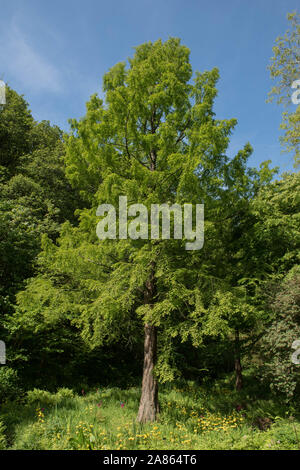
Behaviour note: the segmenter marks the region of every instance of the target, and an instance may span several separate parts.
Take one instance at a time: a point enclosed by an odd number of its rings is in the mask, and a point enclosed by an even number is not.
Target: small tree
[[[241,287],[230,289],[227,286],[227,289],[218,290],[213,297],[202,325],[202,332],[203,336],[209,336],[222,338],[226,338],[230,340],[233,348],[233,352],[235,376],[235,386],[236,390],[241,390],[243,385],[241,356],[243,351],[240,335],[249,336],[251,332],[257,324],[259,319],[259,311],[251,303],[251,299],[247,299],[246,289]]]

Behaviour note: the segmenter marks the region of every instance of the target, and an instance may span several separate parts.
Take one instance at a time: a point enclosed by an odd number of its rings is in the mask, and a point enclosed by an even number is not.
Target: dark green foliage
[[[286,399],[291,400],[296,394],[300,392],[300,370],[299,365],[292,362],[291,357],[293,352],[292,345],[294,341],[300,339],[300,271],[299,267],[295,267],[286,276],[281,283],[274,286],[270,289],[274,296],[270,302],[270,306],[273,312],[274,316],[273,322],[265,332],[260,342],[260,351],[262,355],[261,375],[262,379],[268,383],[273,392],[283,395]]]
[[[72,189],[64,174],[64,148],[61,131],[47,122],[36,123],[33,119],[27,104],[16,92],[7,88],[7,104],[0,109],[0,130],[1,134],[0,149],[2,177],[0,184],[0,338],[6,342],[8,364],[19,369],[24,384],[28,383],[32,377],[36,377],[43,358],[43,350],[52,350],[52,355],[62,350],[62,346],[57,341],[57,330],[54,337],[40,339],[31,332],[26,331],[14,315],[16,293],[25,286],[25,281],[35,273],[36,257],[40,250],[42,235],[46,234],[55,241],[60,231],[60,224],[66,220],[76,221],[73,213],[82,203],[76,191]],[[62,337],[61,343],[68,342],[73,345],[74,337],[71,330]],[[26,379],[22,374],[23,367],[29,373]],[[34,357],[39,357],[40,362],[36,363]],[[57,364],[57,355],[53,361]],[[32,361],[31,367],[25,367]],[[52,370],[49,363],[48,371]]]
[[[33,144],[31,140],[31,132],[33,128],[34,122],[27,104],[23,97],[19,95],[7,85],[6,90],[6,105],[0,107],[0,182],[2,178],[6,179],[12,176],[15,172],[21,156],[27,154],[32,150]]]
[[[21,384],[16,371],[11,368],[3,365],[0,369],[0,404],[5,401],[9,401],[16,400],[21,397],[22,391]]]

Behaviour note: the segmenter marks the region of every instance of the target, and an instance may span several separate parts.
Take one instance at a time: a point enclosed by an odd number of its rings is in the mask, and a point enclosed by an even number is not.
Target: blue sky
[[[275,104],[267,104],[266,99],[272,83],[267,69],[276,37],[284,34],[288,27],[287,13],[299,9],[299,0],[125,0],[111,0],[105,2],[101,0],[53,0],[49,2],[38,0],[0,0],[0,77],[19,93],[23,94],[29,103],[34,117],[38,120],[46,119],[68,131],[68,118],[80,118],[85,112],[85,104],[91,94],[95,92],[102,96],[102,75],[113,65],[133,55],[133,47],[147,41],[164,40],[171,36],[178,37],[191,51],[190,59],[194,71],[204,71],[218,66],[220,74],[215,110],[217,118],[238,118],[238,124],[231,140],[229,155],[234,155],[248,140],[255,150],[248,164],[258,166],[262,161],[271,159],[274,166],[278,164],[283,172],[293,168],[292,156],[281,153],[279,141],[282,108]]]

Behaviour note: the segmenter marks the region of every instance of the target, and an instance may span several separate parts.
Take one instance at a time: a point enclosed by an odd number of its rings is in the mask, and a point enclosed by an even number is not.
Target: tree
[[[155,421],[158,411],[158,379],[162,381],[172,380],[175,374],[172,343],[176,337],[184,341],[191,337],[195,346],[199,340],[198,322],[205,310],[201,300],[202,292],[215,276],[222,275],[224,247],[220,249],[220,216],[231,221],[235,209],[245,204],[240,192],[251,194],[263,179],[263,172],[247,171],[246,162],[252,150],[248,143],[231,162],[225,154],[236,120],[216,120],[213,110],[218,70],[196,74],[193,81],[188,49],[177,39],[172,38],[164,43],[160,40],[137,47],[133,58],[129,60],[129,67],[124,63],[117,64],[104,77],[105,104],[95,95],[88,101],[86,116],[79,121],[71,120],[71,135],[66,136],[66,175],[92,208],[79,211],[79,227],[64,224],[56,244],[44,238],[42,252],[39,257],[40,273],[18,297],[21,314],[33,321],[55,322],[59,318],[67,318],[81,330],[82,337],[93,347],[126,339],[133,344],[139,342],[143,330],[144,336],[144,360],[141,399],[137,418],[139,422]],[[142,203],[150,214],[151,204],[205,204],[205,250],[186,251],[186,239],[150,239],[141,237],[141,226],[129,218],[127,226],[117,222],[117,230],[131,230],[136,236],[132,238],[120,237],[98,241],[95,228],[99,220],[95,214],[99,204],[110,204],[117,208],[118,217],[119,197],[126,195],[129,204]],[[171,217],[172,228],[175,220]],[[147,229],[150,238],[149,223]]]
[[[81,203],[78,193],[72,189],[64,174],[63,154],[64,150],[60,130],[45,122],[37,124],[32,121],[32,125],[25,139],[27,143],[27,152],[31,149],[30,153],[24,153],[23,142],[20,148],[14,149],[19,159],[7,164],[11,174],[13,167],[13,174],[0,185],[0,214],[1,224],[0,257],[1,261],[0,278],[0,291],[4,298],[10,298],[13,302],[13,296],[22,285],[23,281],[34,273],[33,261],[40,249],[41,234],[46,233],[52,238],[58,237],[60,223],[70,219],[75,223],[74,212]],[[14,135],[18,135],[24,128],[18,129],[19,122],[9,123],[14,130]],[[15,116],[15,109],[10,109],[10,100],[7,105],[9,115]],[[2,142],[3,149],[5,148],[6,142]],[[12,96],[17,100],[15,92]],[[10,143],[7,148],[11,149]]]
[[[240,287],[232,288],[223,286],[223,289],[217,290],[213,297],[205,317],[201,326],[202,335],[220,338],[228,338],[233,346],[233,352],[235,376],[235,387],[238,391],[242,389],[243,384],[243,380],[241,359],[242,351],[240,334],[245,335],[244,343],[247,338],[259,322],[260,314],[259,310],[251,302],[252,298],[247,299],[247,291],[245,287]]]
[[[24,348],[28,338],[28,331],[23,337],[22,347],[18,335],[22,328],[14,316],[16,293],[25,286],[25,281],[35,273],[35,259],[41,249],[41,235],[46,234],[53,240],[58,236],[61,223],[68,219],[75,223],[74,210],[83,205],[77,191],[73,189],[65,177],[63,156],[64,152],[62,133],[56,126],[51,126],[49,122],[37,123],[32,117],[26,100],[7,86],[7,101],[0,111],[0,157],[1,161],[0,174],[0,311],[1,321],[0,338],[6,341],[9,353],[8,360],[11,364],[16,360],[20,363],[20,358],[27,359],[35,348],[30,345],[25,353]],[[52,339],[47,342],[44,337],[40,344],[46,349]],[[68,332],[65,337],[71,336],[74,345],[74,334]]]
[[[0,183],[3,178],[6,179],[14,174],[17,165],[21,156],[30,152],[31,148],[30,137],[30,133],[34,125],[34,121],[27,104],[23,97],[18,94],[8,86],[6,86],[6,105],[0,105]]]
[[[293,352],[292,345],[294,341],[300,339],[300,268],[296,264],[281,281],[269,284],[267,296],[272,314],[272,321],[266,330],[259,344],[259,352],[262,360],[261,377],[270,387],[272,391],[285,397],[286,400],[291,400],[299,390],[300,380],[300,376],[299,365],[293,363],[291,356]]]
[[[249,219],[248,230],[244,232],[243,243],[247,249],[245,264],[254,279],[266,280],[277,275],[284,275],[292,268],[299,263],[300,231],[300,211],[299,207],[300,195],[300,172],[282,174],[281,178],[273,181],[261,189],[251,203],[251,219]]]
[[[276,84],[272,89],[270,93],[270,101],[276,97],[279,104],[284,104],[285,110],[283,113],[283,120],[281,127],[286,132],[281,140],[286,150],[294,152],[295,166],[300,163],[300,106],[299,95],[300,77],[299,73],[300,63],[300,22],[299,24],[300,15],[295,12],[287,15],[291,29],[286,32],[284,36],[276,38],[276,44],[273,48],[274,55],[271,59],[271,64],[269,67],[272,79],[276,79]],[[294,111],[288,111],[292,105]],[[292,94],[296,97],[292,100]]]
[[[266,319],[259,293],[259,288],[270,273],[269,259],[274,256],[278,241],[273,234],[268,233],[268,238],[261,243],[262,234],[266,233],[265,219],[261,219],[266,210],[272,218],[275,209],[269,203],[271,190],[274,185],[271,181],[277,169],[269,169],[269,162],[262,162],[259,170],[247,168],[247,155],[243,154],[243,158],[239,155],[226,165],[224,183],[225,189],[221,196],[222,205],[218,207],[219,224],[215,224],[214,245],[210,252],[210,270],[207,274],[208,283],[199,285],[199,291],[205,288],[205,292],[202,296],[203,314],[199,316],[198,323],[196,344],[202,341],[206,342],[212,339],[222,341],[221,351],[224,343],[228,345],[229,353],[233,360],[236,379],[235,386],[237,390],[241,390],[243,384],[242,369],[242,356],[246,357],[247,362],[255,344],[260,337],[262,325]],[[280,244],[281,253],[286,252],[292,245],[288,243]],[[294,231],[290,231],[289,242],[294,235]],[[274,258],[272,263],[277,266],[278,259]],[[293,221],[289,220],[288,224],[293,227]],[[269,253],[270,245],[274,251]],[[278,223],[278,215],[275,211],[275,215]],[[283,225],[288,221],[284,220]]]

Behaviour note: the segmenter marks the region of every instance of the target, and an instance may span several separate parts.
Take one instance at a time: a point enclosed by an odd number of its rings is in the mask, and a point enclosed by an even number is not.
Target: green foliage
[[[40,405],[42,404],[46,406],[53,405],[57,405],[67,400],[74,398],[74,392],[67,388],[59,388],[55,394],[51,394],[49,391],[37,389],[32,390],[27,392],[27,402],[30,404],[34,403]]]
[[[245,214],[236,254],[237,261],[235,265],[234,272],[238,269],[240,273],[240,284],[248,287],[248,292],[256,297],[256,301],[262,305],[262,299],[257,288],[262,285],[263,281],[275,276],[287,273],[295,264],[299,264],[300,230],[300,213],[299,209],[300,193],[300,172],[283,174],[281,178],[273,181],[261,187],[254,198],[249,202],[249,211]]]
[[[25,286],[25,281],[35,273],[35,259],[40,249],[42,235],[47,234],[52,240],[58,236],[61,223],[68,219],[75,222],[74,213],[81,203],[78,193],[72,189],[64,174],[64,164],[63,160],[64,150],[61,130],[45,121],[38,123],[34,121],[24,99],[8,87],[7,92],[7,102],[0,112],[0,133],[1,137],[0,150],[1,165],[0,198],[0,314],[1,321],[0,334],[1,340],[5,340],[9,354],[10,365],[20,371],[26,361],[34,366],[36,360],[31,358],[36,348],[40,346],[38,338],[31,335],[31,344],[28,344],[29,330],[25,331],[18,320],[18,314],[15,314],[15,294]],[[48,344],[41,340],[44,349],[60,349],[52,346],[54,339],[50,338]],[[27,369],[29,378],[33,372]],[[75,342],[73,337],[69,342]]]
[[[0,369],[0,403],[4,402],[4,401],[17,399],[20,395],[22,391],[18,377],[17,372],[11,368],[3,365]]]
[[[6,105],[0,107],[0,183],[1,181],[1,173],[4,180],[13,175],[18,164],[21,156],[29,153],[32,147],[32,143],[30,138],[33,125],[33,119],[27,103],[22,96],[19,95],[7,85],[6,87]]]
[[[294,154],[295,166],[299,165],[300,161],[300,130],[299,126],[300,118],[300,107],[298,104],[295,110],[289,111],[290,107],[295,107],[295,104],[291,104],[291,95],[295,90],[291,89],[292,84],[295,80],[299,80],[300,48],[300,15],[295,12],[287,15],[287,18],[290,23],[290,28],[283,36],[276,39],[276,44],[273,48],[274,55],[271,59],[271,64],[269,67],[272,79],[276,80],[276,84],[272,89],[270,93],[270,100],[277,96],[277,103],[286,105],[283,114],[283,120],[281,127],[285,132],[282,142],[287,151],[292,151]]]
[[[269,384],[271,389],[276,393],[283,395],[285,399],[289,400],[294,397],[295,393],[299,394],[300,376],[300,371],[299,366],[292,363],[291,356],[293,351],[291,348],[293,342],[300,338],[300,272],[299,267],[295,267],[283,280],[280,284],[273,287],[274,297],[271,302],[271,307],[274,313],[275,317],[272,323],[265,333],[260,343],[260,351],[262,355],[261,377]]]
[[[116,64],[103,77],[104,101],[94,94],[87,104],[85,117],[71,121],[71,133],[63,136],[60,129],[46,121],[35,123],[24,98],[7,88],[7,104],[0,111],[0,339],[6,341],[9,366],[0,368],[0,400],[6,437],[0,424],[0,448],[13,443],[13,448],[40,449],[146,449],[165,448],[234,449],[297,448],[298,420],[291,422],[284,418],[299,395],[299,367],[291,363],[291,343],[300,337],[299,315],[300,173],[285,174],[273,182],[275,172],[264,161],[257,170],[246,166],[253,149],[248,142],[231,160],[226,154],[230,138],[236,124],[236,119],[217,119],[214,113],[214,101],[217,95],[218,69],[193,73],[189,59],[189,50],[176,39],[139,45],[129,62]],[[205,203],[205,240],[203,250],[187,251],[184,240],[121,239],[98,241],[96,208],[102,203],[118,204],[121,195],[127,195],[128,204],[143,203],[149,211],[152,203]],[[135,386],[142,367],[143,329],[145,322],[155,326],[158,333],[158,347],[155,374],[165,384],[178,378],[195,379],[198,383],[173,390],[164,385],[160,394],[161,420],[157,426],[138,427],[134,421],[139,393]],[[291,79],[298,78],[292,64],[299,33],[298,16],[291,15],[294,30],[278,42],[270,72],[280,83],[273,91],[282,102],[289,95]],[[222,384],[218,380],[233,369],[236,348],[245,369],[245,390],[235,391],[232,372]],[[286,117],[286,140],[297,156],[299,108]],[[145,301],[147,282],[153,273],[156,290],[150,302]],[[96,383],[101,383],[100,392],[85,393]],[[267,423],[269,428],[262,432],[256,427]],[[76,396],[71,387],[79,393],[84,389],[83,397]],[[256,373],[247,375],[247,365]]]
[[[138,46],[129,64],[117,64],[104,77],[105,105],[95,94],[88,103],[85,117],[79,121],[71,120],[72,133],[66,137],[66,175],[92,208],[78,211],[79,226],[75,228],[68,223],[62,226],[59,238],[53,243],[45,237],[38,260],[41,274],[29,283],[26,290],[18,294],[20,316],[32,323],[32,327],[41,330],[44,326],[67,320],[80,331],[85,342],[94,348],[127,340],[133,348],[139,345],[144,323],[150,323],[159,329],[157,372],[162,381],[171,380],[176,374],[173,340],[186,341],[191,337],[194,347],[201,343],[200,321],[222,278],[228,278],[228,285],[236,286],[240,273],[230,280],[232,269],[228,261],[235,249],[235,241],[231,242],[231,235],[241,229],[241,221],[236,218],[237,211],[242,216],[248,209],[249,201],[260,187],[269,182],[273,174],[266,163],[259,171],[247,168],[247,160],[253,150],[248,143],[231,161],[225,154],[236,119],[215,119],[213,105],[217,92],[218,69],[192,75],[188,49],[177,39],[172,38],[164,43],[159,41]],[[125,194],[130,202],[141,202],[149,209],[152,203],[205,203],[206,234],[205,250],[190,252],[185,250],[185,240],[107,240],[99,242],[96,236],[97,219],[95,213],[99,203],[109,203],[118,208],[119,196]],[[157,292],[151,306],[144,301],[145,286],[151,270],[155,265],[155,280]],[[224,226],[220,226],[220,213],[224,219]]]
[[[7,444],[5,431],[6,429],[2,421],[0,421],[0,450],[5,450]]]
[[[8,98],[7,103],[0,112],[0,126],[6,126],[6,131],[1,142],[0,154],[3,153],[3,168],[6,164],[9,171],[6,179],[0,183],[0,260],[1,264],[0,279],[0,294],[12,298],[13,294],[22,286],[22,281],[33,274],[33,260],[40,248],[40,236],[45,233],[53,239],[59,234],[59,223],[69,219],[74,221],[73,214],[80,204],[80,199],[65,178],[63,158],[64,151],[61,133],[57,127],[52,127],[48,122],[36,123],[32,118],[26,102],[15,92],[8,88]],[[14,152],[13,156],[8,152]]]
[[[258,317],[258,314],[255,308],[251,304],[247,302],[247,298],[246,289],[242,288],[237,288],[232,292],[228,291],[217,291],[212,300],[205,323],[203,326],[203,335],[225,336],[237,329],[240,331],[248,331],[253,328]]]
[[[139,425],[135,422],[139,393],[139,388],[120,389],[116,388],[101,388],[90,392],[83,396],[74,396],[56,403],[55,395],[47,395],[48,405],[43,408],[36,408],[36,403],[10,407],[8,403],[1,409],[10,442],[9,449],[43,450],[47,449],[58,450],[108,450],[112,449],[121,450],[198,449],[299,449],[298,435],[300,430],[298,418],[292,417],[291,409],[285,405],[280,406],[269,400],[256,400],[247,396],[246,390],[243,397],[244,408],[240,411],[236,411],[237,404],[241,403],[241,397],[236,394],[223,382],[201,386],[192,382],[180,382],[161,387],[160,403],[162,411],[158,422]],[[261,430],[256,424],[260,419],[268,423],[267,429]]]

